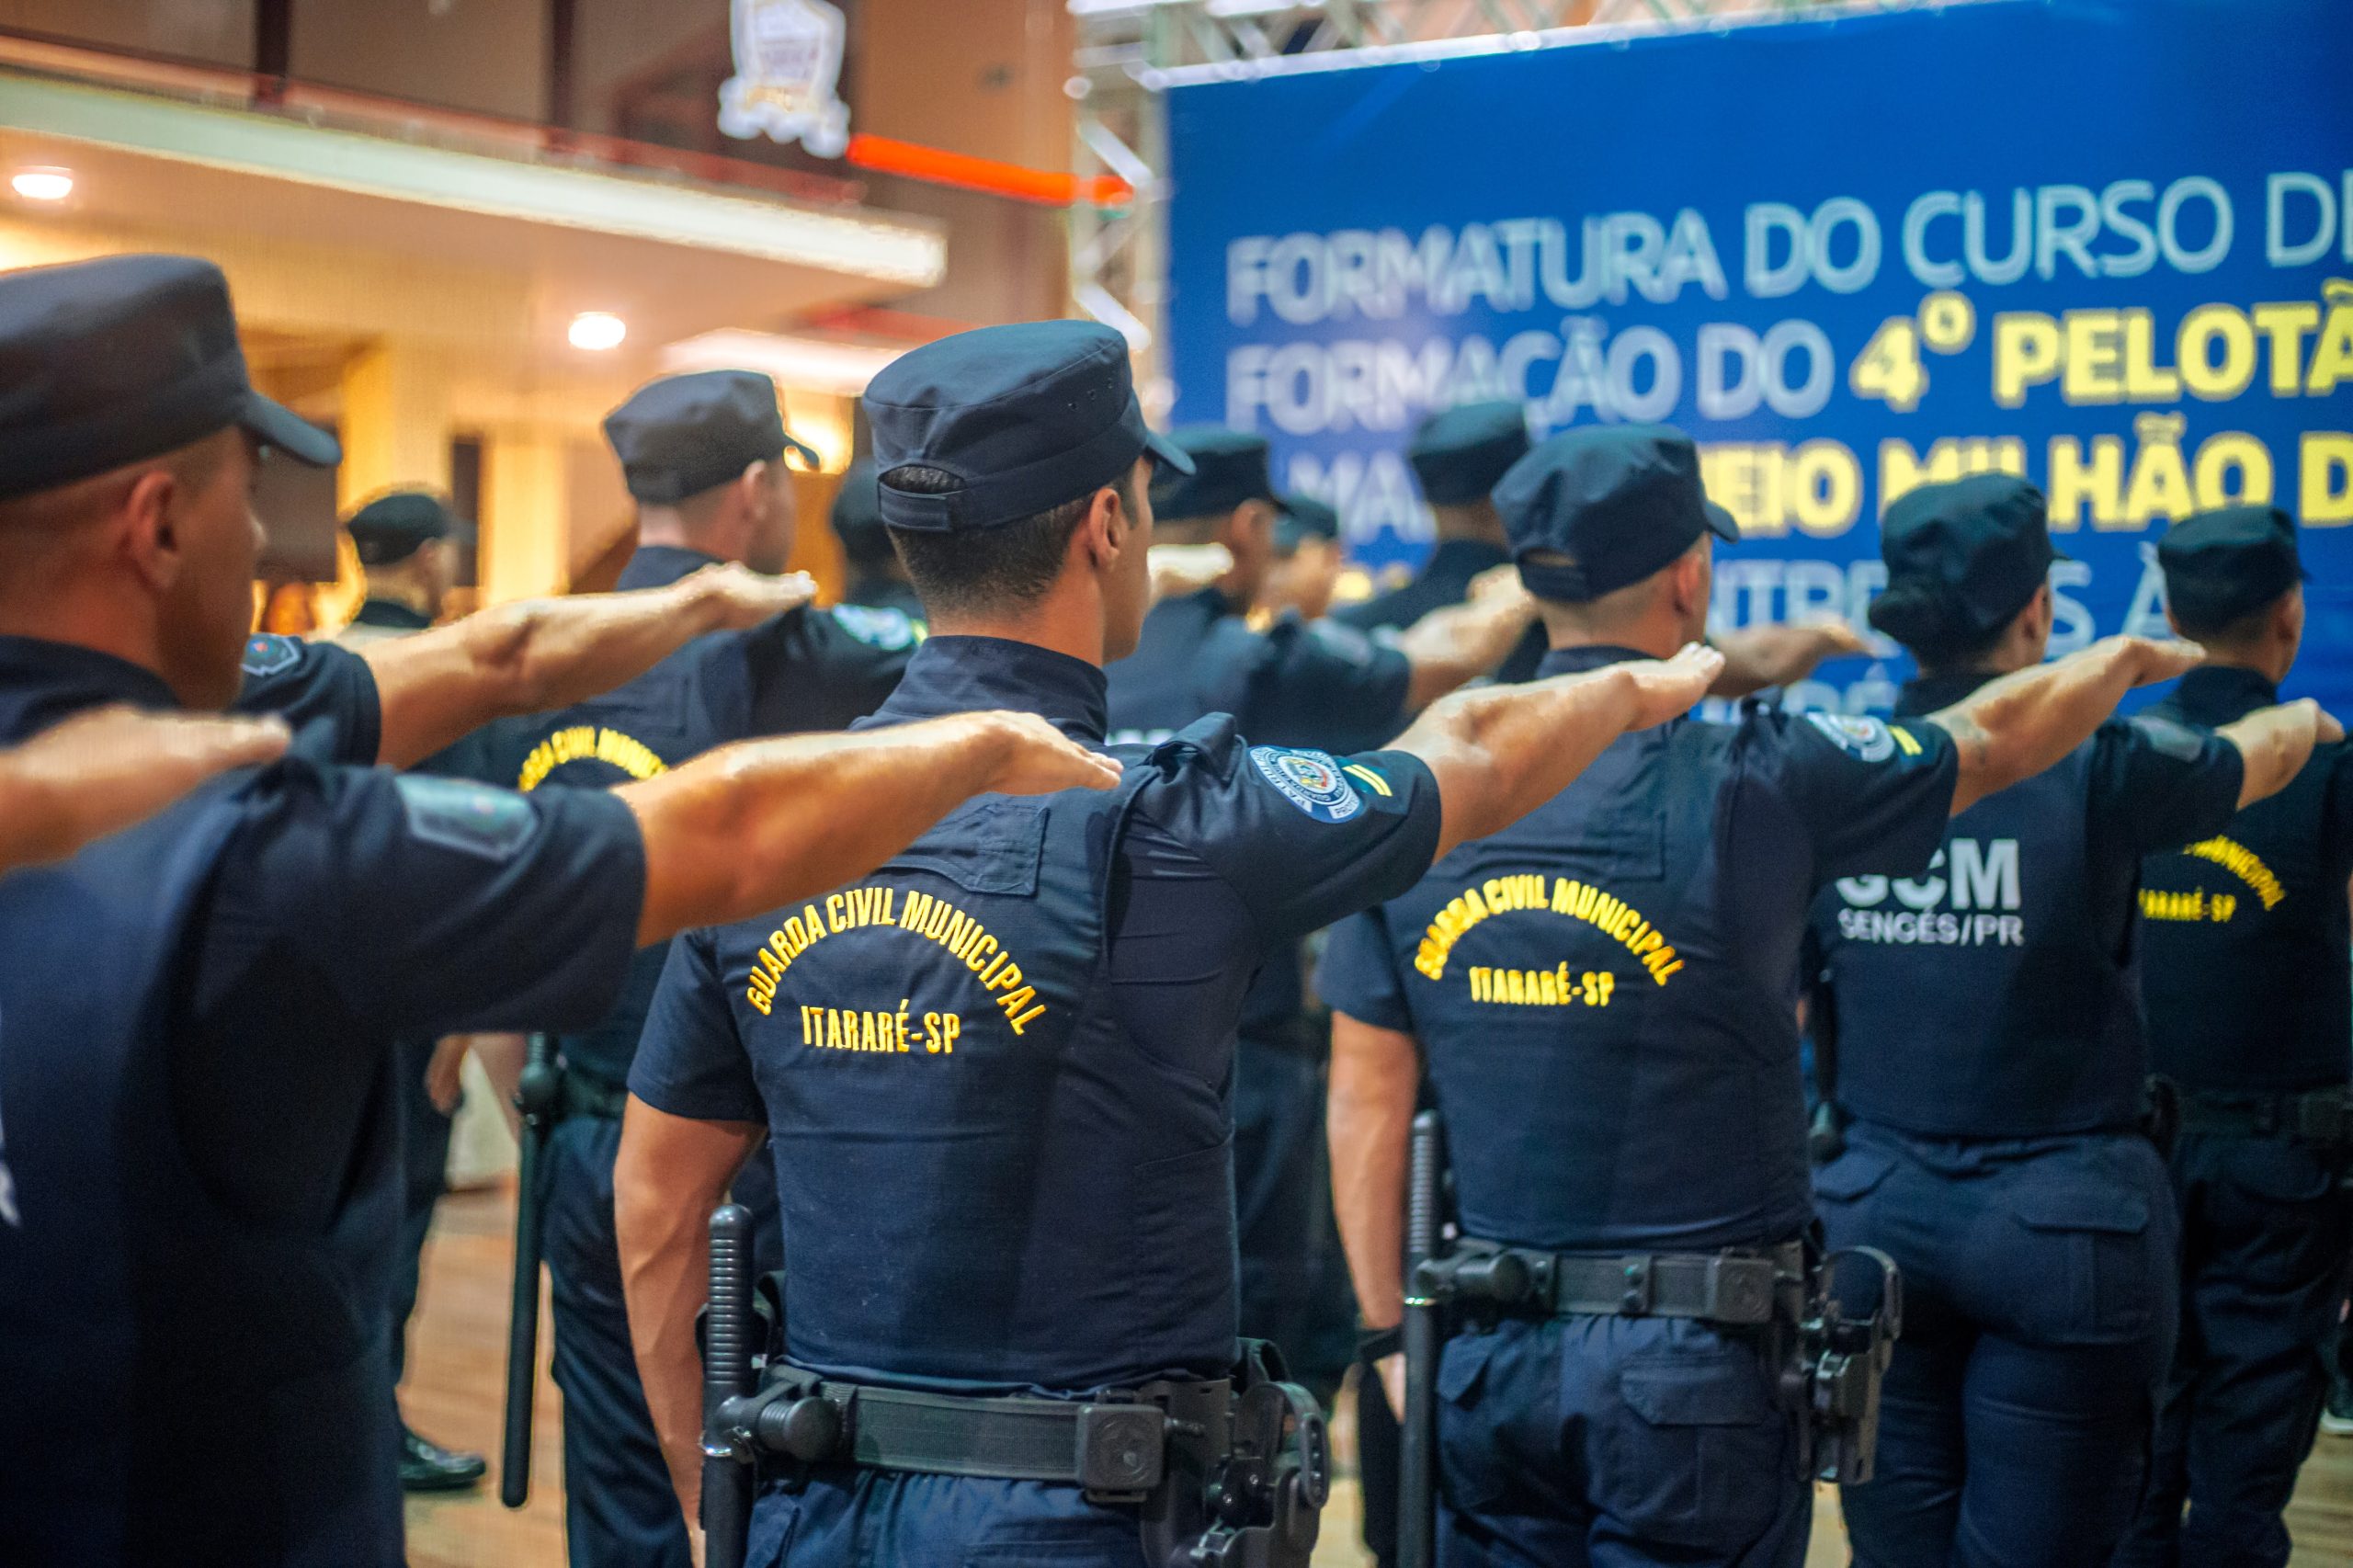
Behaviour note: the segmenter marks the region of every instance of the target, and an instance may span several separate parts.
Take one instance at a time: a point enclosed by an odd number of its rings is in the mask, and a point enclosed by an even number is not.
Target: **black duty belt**
[[[2320,1144],[2341,1146],[2353,1142],[2353,1096],[2345,1086],[2334,1085],[2300,1094],[2267,1095],[2234,1095],[2184,1091],[2179,1096],[2180,1127],[2185,1131],[2228,1136],[2253,1137],[2285,1136]]]
[[[1141,1392],[1117,1392],[1088,1401],[938,1394],[827,1380],[783,1366],[769,1374],[764,1392],[780,1395],[763,1404],[751,1435],[761,1449],[811,1463],[845,1462],[882,1470],[1074,1484],[1098,1494],[1140,1494],[1160,1484],[1173,1412]],[[1231,1384],[1222,1381],[1177,1386],[1200,1401],[1226,1401]]]
[[[605,1081],[567,1064],[560,1075],[557,1104],[559,1119],[578,1117],[620,1119],[624,1113],[628,1094],[625,1086]]]
[[[1765,1249],[1603,1255],[1554,1252],[1463,1239],[1447,1262],[1456,1301],[1491,1303],[1505,1311],[1553,1316],[1611,1315],[1690,1319],[1733,1326],[1772,1323],[1783,1289],[1803,1289],[1806,1267],[1803,1244],[1793,1242]]]

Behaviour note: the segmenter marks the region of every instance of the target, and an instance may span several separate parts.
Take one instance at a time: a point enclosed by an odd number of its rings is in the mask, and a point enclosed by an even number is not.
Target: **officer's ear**
[[[185,504],[180,475],[168,466],[156,466],[133,476],[117,511],[119,551],[151,590],[159,595],[168,592],[186,569],[188,543],[178,519]]]

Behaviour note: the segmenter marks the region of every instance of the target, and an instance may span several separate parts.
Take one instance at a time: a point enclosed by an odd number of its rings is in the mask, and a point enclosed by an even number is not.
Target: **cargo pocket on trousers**
[[[1730,1352],[1627,1364],[1619,1380],[1622,1403],[1608,1447],[1606,1472],[1595,1478],[1594,1501],[1598,1508],[1637,1537],[1696,1549],[1750,1540],[1769,1526],[1797,1482],[1790,1444],[1790,1418],[1777,1407],[1755,1356]]]
[[[1461,1334],[1443,1342],[1437,1379],[1439,1485],[1450,1508],[1473,1515],[1490,1508],[1509,1492],[1510,1481],[1507,1437],[1483,1406],[1488,1368],[1498,1340],[1493,1334]]]
[[[779,1568],[785,1563],[796,1535],[803,1505],[801,1495],[773,1485],[756,1496],[747,1537],[745,1559],[747,1568]]]
[[[1812,1181],[1817,1208],[1830,1246],[1846,1247],[1870,1241],[1859,1230],[1862,1201],[1883,1183],[1895,1167],[1894,1157],[1877,1150],[1850,1144],[1842,1153],[1815,1171]]]
[[[2028,1233],[2028,1256],[2049,1284],[2032,1292],[2035,1304],[2021,1315],[2037,1336],[2053,1344],[2115,1343],[2137,1338],[2154,1328],[2159,1290],[2156,1270],[2166,1261],[2151,1256],[2149,1200],[2143,1193],[2124,1187],[2073,1183],[2065,1185],[2026,1184],[2014,1197],[2014,1214]]]

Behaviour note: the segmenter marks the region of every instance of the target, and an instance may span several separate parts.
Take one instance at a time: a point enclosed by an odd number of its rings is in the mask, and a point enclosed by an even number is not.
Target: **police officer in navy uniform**
[[[1336,507],[1320,499],[1295,492],[1284,495],[1273,532],[1273,563],[1258,605],[1268,619],[1290,611],[1311,622],[1330,612],[1337,580],[1346,560],[1340,538],[1340,520]]]
[[[541,1195],[554,1335],[552,1373],[565,1398],[564,1461],[568,1554],[577,1568],[688,1566],[688,1549],[635,1372],[613,1235],[611,1173],[628,1070],[665,954],[651,948],[634,959],[620,1003],[592,1026],[561,1035],[562,1118],[550,1136]],[[896,683],[922,629],[900,611],[850,606],[795,608],[755,629],[697,640],[632,682],[575,707],[502,728],[500,784],[529,793],[549,786],[606,788],[654,775],[722,744],[752,736],[839,729],[877,707]],[[639,390],[607,418],[605,429],[639,509],[638,547],[618,579],[624,590],[673,582],[725,559],[777,571],[791,552],[794,517],[787,453],[814,457],[784,431],[773,382],[758,372],[721,369],[662,378]],[[756,1169],[742,1196],[766,1221],[774,1205]]]
[[[225,774],[142,824],[0,884],[0,1097],[12,1194],[0,1244],[0,1533],[12,1558],[37,1562],[392,1565],[404,1556],[384,1311],[400,1200],[388,1103],[392,1036],[544,1018],[584,1024],[608,1005],[632,948],[863,872],[975,790],[1043,791],[1110,779],[1101,762],[1020,715],[995,714],[882,736],[763,742],[617,794],[569,790],[535,798],[322,760],[321,751],[376,749],[374,733],[305,733],[279,764]],[[217,711],[238,695],[258,540],[248,495],[259,449],[324,464],[335,442],[250,390],[222,275],[192,257],[120,256],[0,278],[0,376],[17,391],[0,417],[0,744],[16,744],[106,705]]]
[[[892,547],[881,517],[875,465],[870,457],[855,460],[845,473],[831,506],[830,521],[843,551],[850,583],[841,600],[844,604],[896,612],[919,620],[922,616],[921,605]]]
[[[1213,715],[1157,744],[1112,746],[1126,778],[1110,796],[976,804],[858,886],[676,943],[634,1070],[619,1184],[632,1327],[683,1505],[696,1512],[702,1421],[693,1328],[706,1243],[699,1214],[767,1136],[783,1204],[787,1269],[778,1374],[858,1391],[856,1453],[819,1445],[758,1496],[752,1562],[1139,1564],[1142,1524],[1165,1501],[1091,1494],[1040,1452],[1074,1453],[1071,1421],[1160,1381],[1226,1378],[1238,1351],[1228,1087],[1248,975],[1272,948],[1405,884],[1457,837],[1495,828],[1558,787],[1612,736],[1697,698],[1718,661],[1696,650],[1610,676],[1454,696],[1434,705],[1393,748],[1353,756],[1247,743],[1230,716]],[[1091,746],[1107,733],[1105,661],[1134,644],[1146,603],[1150,461],[1182,475],[1194,460],[1145,431],[1119,335],[1089,323],[984,328],[914,350],[869,388],[884,513],[935,628],[875,723],[885,727],[995,701],[1019,703]],[[1004,1397],[1023,1394],[1043,1434],[1017,1455],[983,1435]],[[931,1395],[917,1423],[879,1426],[916,1392]],[[1207,1427],[1163,1437],[1185,1450],[1214,1439]],[[1270,1562],[1304,1562],[1296,1538]]]
[[[1348,628],[1283,615],[1261,633],[1246,619],[1267,585],[1283,507],[1272,485],[1265,437],[1207,426],[1176,431],[1168,438],[1193,460],[1192,473],[1163,475],[1151,494],[1157,541],[1224,546],[1233,567],[1211,585],[1158,602],[1146,616],[1134,654],[1108,665],[1108,721],[1115,738],[1157,741],[1213,712],[1225,712],[1253,740],[1343,753],[1381,745],[1431,699],[1493,668],[1520,639],[1533,614],[1528,600],[1506,578],[1476,604],[1441,608],[1392,642],[1378,642]],[[1244,1014],[1234,1082],[1235,1174],[1242,1267],[1241,1323],[1244,1335],[1276,1342],[1309,1385],[1328,1395],[1347,1366],[1310,1364],[1308,1351],[1323,1194],[1321,1133],[1323,1039],[1309,1019],[1302,954],[1294,946],[1274,954],[1259,975]]]
[[[2139,1000],[2137,892],[2144,856],[2214,835],[2238,809],[2272,795],[2293,778],[2328,722],[2310,702],[2262,709],[2211,733],[2156,716],[2106,724],[2049,770],[1988,797],[1954,819],[1935,864],[1908,878],[1848,873],[1823,894],[1813,915],[1838,1041],[1834,1100],[1845,1122],[1844,1152],[1819,1169],[1813,1185],[1831,1246],[1876,1246],[1893,1257],[1904,1278],[1904,1324],[1883,1391],[1878,1474],[1842,1496],[1858,1562],[1876,1567],[2105,1563],[2142,1496],[2154,1404],[2171,1354],[2177,1295],[2177,1226],[2163,1163],[2141,1126],[2147,1061]],[[1992,473],[1913,490],[1886,509],[1881,549],[1891,576],[1870,619],[1918,657],[1923,674],[1902,688],[1898,722],[2001,692],[2043,661],[2052,619],[2045,498],[2026,480]]]
[[[2313,1439],[2329,1381],[2323,1347],[2335,1324],[2349,1240],[2344,1177],[2353,1015],[2347,881],[2353,877],[2353,753],[2337,744],[2321,745],[2283,790],[2238,812],[2213,838],[2150,858],[2142,865],[2142,981],[2152,1070],[2178,1089],[2180,1129],[2170,1164],[2182,1229],[2181,1327],[2142,1519],[2116,1560],[2120,1564],[2286,1564],[2291,1543],[2280,1518]],[[2275,704],[2302,643],[2305,611],[2295,520],[2273,506],[2240,506],[2200,514],[2172,527],[2157,546],[2172,625],[2211,654],[2150,714],[2197,730],[2214,731]]]
[[[1771,1303],[1803,1277],[1810,1204],[1794,1007],[1799,943],[1813,892],[1835,877],[1915,873],[1927,864],[1949,812],[2063,755],[2137,678],[2178,669],[2180,662],[2138,645],[2091,652],[2013,697],[1982,698],[1904,725],[1746,705],[1726,724],[1684,719],[1618,742],[1571,787],[1506,832],[1462,846],[1405,895],[1334,930],[1321,980],[1336,1017],[1330,1119],[1336,1195],[1359,1300],[1374,1329],[1399,1323],[1405,1143],[1424,1066],[1445,1124],[1465,1246],[1517,1252],[1558,1290],[1502,1306],[1447,1341],[1436,1375],[1442,1563],[1797,1564],[1805,1553],[1811,1501],[1800,1405],[1783,1395],[1790,1325]],[[1661,426],[1572,429],[1540,445],[1500,483],[1497,500],[1551,636],[1543,674],[1607,669],[1696,637],[1711,597],[1711,550],[1736,531],[1702,494],[1692,443]],[[1712,1272],[1742,1271],[1756,1288],[1736,1301],[1691,1288]],[[1403,1368],[1392,1358],[1381,1363],[1393,1402]]]
[[[345,524],[364,574],[365,596],[352,620],[335,640],[354,650],[430,629],[441,618],[448,591],[457,583],[461,548],[472,531],[432,492],[409,488],[380,495],[354,512]],[[407,1332],[420,1289],[422,1255],[437,1201],[444,1191],[454,1103],[439,1103],[429,1088],[441,1042],[430,1036],[413,1036],[396,1042],[404,1207],[391,1303],[390,1355],[395,1389],[405,1372]],[[487,1469],[483,1455],[449,1449],[417,1434],[401,1418],[401,1481],[404,1491],[460,1491],[477,1483]],[[415,772],[441,777],[478,779],[485,776],[479,733],[416,765]]]
[[[1436,610],[1464,601],[1479,574],[1508,563],[1512,555],[1492,495],[1496,483],[1529,448],[1524,407],[1514,400],[1470,403],[1433,413],[1421,422],[1405,455],[1432,514],[1437,541],[1431,555],[1412,581],[1334,613],[1336,619],[1365,632],[1401,631]],[[1506,682],[1529,678],[1545,648],[1540,629],[1531,628],[1497,674]]]

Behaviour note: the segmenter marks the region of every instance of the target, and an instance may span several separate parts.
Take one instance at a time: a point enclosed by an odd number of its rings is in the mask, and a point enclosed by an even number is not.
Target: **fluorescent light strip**
[[[529,164],[285,121],[267,116],[0,72],[0,128],[141,153],[163,159],[460,210],[747,256],[917,287],[935,286],[945,274],[946,237],[932,228],[892,220],[816,211],[701,189],[669,187],[598,172]]]
[[[741,369],[764,372],[786,386],[846,397],[858,396],[875,375],[906,350],[903,347],[865,346],[734,329],[720,329],[670,344],[659,356],[665,373],[716,369]]]

